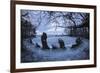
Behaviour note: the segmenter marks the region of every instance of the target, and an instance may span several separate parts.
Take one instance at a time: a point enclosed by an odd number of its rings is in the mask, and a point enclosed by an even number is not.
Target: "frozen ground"
[[[39,46],[40,44],[40,47],[41,47],[41,40],[39,36],[37,37],[32,39],[32,41],[31,43],[29,39],[24,40],[24,46],[25,46],[27,51],[21,52],[21,62],[37,62],[52,61],[58,61],[73,60],[84,60],[89,59],[89,41],[88,39],[80,38],[82,39],[82,43],[78,46],[74,48],[71,48],[71,46],[77,42],[75,42],[76,38],[77,37],[62,36],[58,36],[48,37],[48,40],[47,41],[50,48],[51,49],[43,50],[42,48],[37,47],[36,46],[35,44],[38,43]],[[63,49],[59,48],[57,49],[52,49],[52,46],[50,45],[54,45],[58,47],[59,47],[58,43],[58,39],[60,38],[63,39],[64,43],[65,43],[65,47],[67,48]]]

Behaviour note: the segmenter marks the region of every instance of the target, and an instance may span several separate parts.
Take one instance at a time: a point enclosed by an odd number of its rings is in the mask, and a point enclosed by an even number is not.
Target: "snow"
[[[71,48],[73,44],[77,43],[75,41],[77,37],[61,36],[55,36],[51,37],[53,36],[48,36],[47,43],[48,41],[48,47],[49,45],[50,49],[46,49],[46,50],[43,49],[35,46],[36,42],[41,47],[41,41],[40,36],[36,36],[38,37],[31,39],[32,41],[32,43],[29,42],[30,39],[25,39],[24,42],[24,46],[26,47],[27,51],[21,53],[21,62],[38,62],[53,61],[66,61],[71,60],[69,61],[74,60],[84,60],[89,59],[89,41],[88,39],[80,38],[82,39],[82,43],[78,46],[74,48]],[[59,47],[58,40],[60,38],[64,41],[65,45],[66,48],[61,48],[53,49],[51,45],[55,45],[55,46]]]

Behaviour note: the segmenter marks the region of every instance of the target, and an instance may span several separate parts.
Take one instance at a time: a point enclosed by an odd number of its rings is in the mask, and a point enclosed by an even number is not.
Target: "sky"
[[[59,27],[56,28],[57,23],[55,21],[54,23],[52,19],[52,23],[51,20],[49,23],[49,20],[47,20],[52,18],[54,18],[52,16],[49,18],[48,12],[48,11],[32,10],[21,10],[21,14],[29,13],[28,14],[25,18],[26,19],[32,23],[32,25],[36,26],[37,27],[36,30],[37,35],[41,35],[44,31],[45,32],[49,35],[60,35],[65,34],[64,30],[66,29]],[[83,21],[79,20],[80,19],[82,19],[81,15],[80,17],[79,14],[72,16],[74,17],[78,17],[79,19],[75,19],[75,20],[77,23],[77,25],[81,23]],[[60,24],[60,26],[64,26],[63,22],[64,24],[63,20],[64,21],[62,17],[58,17],[57,20]],[[52,12],[55,12],[56,13],[55,16],[60,15],[59,12],[55,11]],[[72,26],[72,22],[69,21],[68,23],[68,19],[66,23],[67,23],[67,25],[71,24]],[[62,12],[64,14],[69,13],[71,12]],[[49,11],[50,12],[51,12],[53,11]]]
[[[45,32],[49,35],[57,35],[64,34],[64,28],[57,27],[57,30],[54,25],[56,24],[51,24],[49,25],[41,25],[39,26],[37,32],[36,30],[37,34],[41,35],[43,31],[44,32]]]
[[[39,19],[41,14],[39,13],[40,11],[24,10],[22,10],[22,14],[24,14],[28,12],[29,12],[29,16],[26,16],[26,19],[32,23],[32,24],[36,26],[40,23],[38,22],[41,21],[40,25],[38,26],[36,31],[37,35],[41,35],[44,31],[45,32],[49,35],[57,35],[64,34],[64,28],[57,27],[57,29],[55,28],[56,24],[57,23],[52,23],[46,24],[48,16],[47,14],[45,17],[46,18]],[[41,18],[43,15],[42,13],[42,15]],[[62,25],[61,23],[60,25]]]

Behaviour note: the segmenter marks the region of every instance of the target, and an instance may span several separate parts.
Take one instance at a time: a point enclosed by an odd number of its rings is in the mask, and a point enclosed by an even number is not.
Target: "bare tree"
[[[38,29],[38,28],[41,24],[46,25],[55,24],[54,28],[55,26],[55,32],[58,28],[58,27],[66,29],[65,30],[66,33],[68,28],[69,30],[70,28],[70,33],[75,35],[76,33],[77,35],[77,30],[80,29],[80,30],[84,28],[85,26],[87,28],[87,26],[89,31],[89,13],[85,13],[75,12],[69,12],[55,11],[44,11],[32,10],[28,10],[28,14],[31,20],[32,26],[33,24],[37,31]],[[82,30],[85,31],[86,29]],[[27,13],[27,10],[26,11]]]

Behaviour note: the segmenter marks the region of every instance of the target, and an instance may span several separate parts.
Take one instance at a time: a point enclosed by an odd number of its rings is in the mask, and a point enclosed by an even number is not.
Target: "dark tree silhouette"
[[[31,19],[33,23],[34,21],[34,26],[35,30],[38,30],[38,28],[41,24],[45,25],[56,24],[54,25],[55,31],[59,28],[57,27],[62,28],[63,28],[66,30],[63,32],[67,34],[65,35],[78,36],[86,36],[84,35],[89,36],[88,33],[89,35],[89,13],[74,12],[69,12],[55,11],[44,11],[34,10],[36,11],[32,10],[27,10],[29,11],[25,10],[24,9],[23,16],[23,17],[27,17],[29,21]]]
[[[28,18],[26,17],[30,14],[28,13],[24,13],[26,14],[21,13],[21,47],[22,49],[20,50],[25,51],[26,48],[24,47],[23,40],[25,40],[27,38],[35,37],[36,33],[36,27],[35,29],[34,25],[32,25],[30,21],[29,21],[24,18]],[[30,40],[31,40],[31,39],[30,38]],[[31,41],[31,43],[32,43],[32,42]]]

